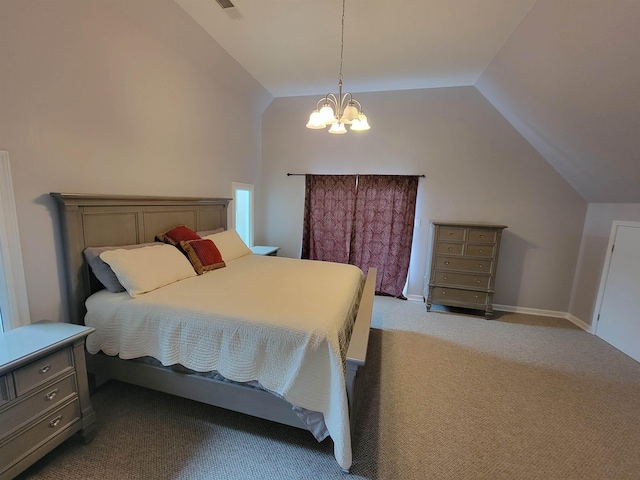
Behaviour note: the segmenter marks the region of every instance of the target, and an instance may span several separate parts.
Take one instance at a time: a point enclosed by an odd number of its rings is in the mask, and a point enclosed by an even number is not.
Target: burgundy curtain
[[[305,209],[301,258],[354,264],[366,273],[369,267],[376,267],[378,271],[375,293],[403,298],[402,292],[407,278],[412,242],[418,182],[419,176],[375,175],[306,175]]]
[[[376,287],[376,293],[405,298],[402,292],[407,278],[413,234],[418,180],[418,176],[374,175],[359,175],[358,181],[355,219],[353,229],[349,262],[359,267],[366,273],[369,267],[377,267],[378,271]]]
[[[306,185],[303,232],[302,253],[301,258],[306,259],[329,261],[341,263],[348,263],[356,197],[356,175],[306,175]]]

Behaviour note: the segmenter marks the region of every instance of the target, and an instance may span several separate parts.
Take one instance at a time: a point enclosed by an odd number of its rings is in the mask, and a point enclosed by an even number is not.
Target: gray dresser
[[[425,293],[427,309],[429,312],[433,303],[479,310],[484,310],[487,320],[492,314],[496,272],[502,232],[507,226],[500,225],[468,223],[432,222],[432,241],[431,264],[429,272],[429,279]]]
[[[84,352],[84,339],[94,328],[55,322],[39,322],[0,334],[0,480],[11,479],[58,445],[76,433],[81,432],[85,441],[90,441],[95,433],[94,421],[95,415],[90,403]]]

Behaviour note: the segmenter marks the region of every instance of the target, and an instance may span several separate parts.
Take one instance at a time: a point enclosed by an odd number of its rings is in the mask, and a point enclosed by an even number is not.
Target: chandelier
[[[336,134],[343,134],[347,132],[345,125],[351,125],[350,129],[356,131],[362,131],[371,129],[362,110],[361,104],[348,92],[342,94],[342,89],[343,85],[342,80],[343,53],[344,49],[344,38],[345,0],[343,0],[342,11],[342,25],[341,40],[340,63],[338,82],[338,96],[330,93],[319,99],[314,110],[311,114],[306,127],[312,129],[323,129],[330,125],[329,133]]]

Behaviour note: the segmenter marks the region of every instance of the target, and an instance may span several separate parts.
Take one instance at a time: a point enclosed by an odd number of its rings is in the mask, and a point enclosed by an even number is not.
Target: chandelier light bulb
[[[322,123],[320,112],[318,110],[314,110],[311,114],[309,120],[309,121],[306,126],[307,128],[314,129],[323,129],[327,126],[326,125],[323,121]]]
[[[356,131],[365,131],[370,129],[370,127],[367,121],[367,117],[363,114],[359,114],[358,119],[354,120],[352,125],[349,129]]]
[[[346,124],[352,124],[353,120],[358,120],[359,111],[352,101],[345,107],[342,117],[340,121]]]
[[[329,133],[336,134],[342,134],[347,133],[347,131],[343,123],[335,122],[334,122],[329,130]]]
[[[335,114],[333,109],[330,104],[326,103],[325,103],[319,112],[320,118],[321,121],[326,124],[330,124],[334,122],[335,122]]]

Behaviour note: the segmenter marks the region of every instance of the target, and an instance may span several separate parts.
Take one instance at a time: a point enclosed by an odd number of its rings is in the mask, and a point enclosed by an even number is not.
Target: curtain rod
[[[290,176],[305,176],[308,174],[298,173],[288,173],[285,175]],[[379,175],[400,176],[414,176],[414,175],[410,175],[392,174],[379,174]],[[362,175],[360,174],[329,174],[332,175]],[[422,174],[420,175],[415,175],[421,178],[426,178],[426,175]],[[370,174],[373,175],[378,175],[376,174]]]

